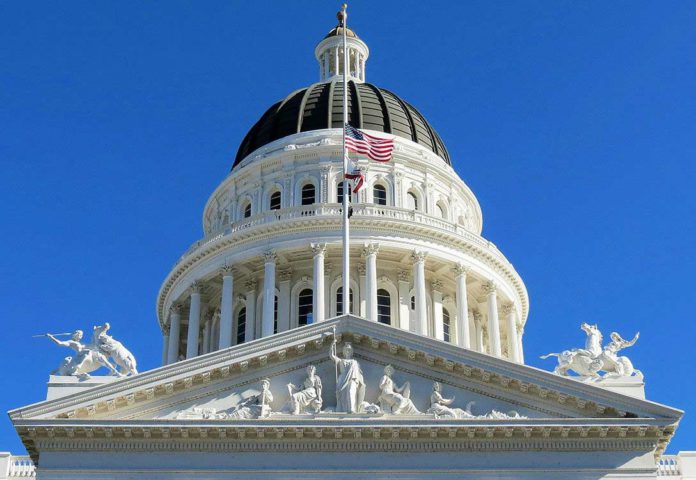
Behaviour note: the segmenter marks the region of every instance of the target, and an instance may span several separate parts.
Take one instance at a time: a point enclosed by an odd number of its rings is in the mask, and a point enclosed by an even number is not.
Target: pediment
[[[202,424],[238,426],[323,422],[381,422],[418,425],[457,424],[463,426],[516,425],[522,428],[605,428],[621,425],[643,435],[650,429],[665,443],[676,427],[682,412],[655,403],[622,395],[531,367],[514,363],[353,316],[343,316],[156,369],[56,400],[46,401],[9,412],[20,434],[70,423],[86,429],[91,424],[103,428],[130,425],[156,426],[163,428]],[[340,345],[350,342],[363,373],[365,386],[364,401],[379,406],[379,384],[387,364],[394,367],[393,380],[398,387],[409,381],[411,402],[415,410],[402,415],[379,413],[348,415],[336,413],[336,368],[329,354],[334,334]],[[308,365],[314,365],[322,383],[322,408],[318,411],[292,415],[288,384],[302,385]],[[259,394],[261,381],[269,378],[272,397],[268,415],[240,419],[230,415],[242,402]],[[456,398],[450,407],[470,413],[464,418],[445,418],[429,413],[434,382],[441,383],[444,398]]]

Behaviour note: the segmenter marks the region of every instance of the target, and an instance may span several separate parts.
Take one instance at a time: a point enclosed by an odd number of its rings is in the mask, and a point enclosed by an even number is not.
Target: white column
[[[339,66],[339,49],[340,48],[336,47],[333,51],[334,57],[334,66],[335,64],[334,74],[337,75],[340,73]]]
[[[379,249],[379,244],[373,243],[365,246],[363,253],[366,259],[366,319],[377,322],[377,279],[376,256]]]
[[[225,265],[222,269],[223,282],[222,287],[220,312],[219,345],[219,349],[227,348],[232,345],[234,318],[233,320],[233,301],[234,297],[233,286],[233,274],[231,266]]]
[[[415,251],[412,254],[414,270],[415,298],[415,311],[416,333],[427,336],[428,334],[428,325],[426,301],[425,270],[424,265],[427,254],[425,252]]]
[[[359,281],[359,315],[363,318],[367,318],[366,280],[366,266],[362,263],[358,265]]]
[[[161,361],[162,365],[166,365],[168,360],[169,338],[170,328],[168,324],[165,324],[162,329],[163,339],[162,356]]]
[[[277,256],[274,251],[269,251],[264,253],[264,278],[263,297],[262,320],[262,337],[273,335],[274,331],[274,313],[275,291],[275,284],[276,262]]]
[[[524,333],[524,329],[521,325],[518,330],[518,336],[517,334],[518,344],[518,357],[520,365],[525,363],[524,358],[523,342],[522,339]]]
[[[442,285],[441,281],[437,280],[431,283],[432,291],[433,315],[434,333],[434,337],[439,340],[444,340],[443,310],[443,304]]]
[[[457,317],[457,326],[456,330],[458,346],[463,348],[470,349],[471,345],[468,314],[468,301],[466,289],[466,279],[469,268],[461,264],[456,266],[454,270],[457,288],[456,289]]]
[[[313,255],[313,319],[314,323],[325,321],[325,281],[324,264],[326,244],[322,243],[311,244]]]
[[[485,353],[484,336],[484,328],[482,320],[482,315],[479,311],[474,311],[473,314],[476,333],[476,349],[478,352]]]
[[[503,314],[505,315],[507,332],[509,360],[520,364],[518,349],[519,343],[517,336],[517,331],[516,312],[514,304],[510,303],[503,306]]]
[[[325,285],[324,294],[324,312],[325,318],[330,316],[331,308],[331,273],[333,266],[330,262],[325,262],[324,267],[324,287]]]
[[[291,271],[287,270],[279,272],[279,288],[278,311],[278,331],[279,333],[290,329],[290,291]]]
[[[256,288],[257,284],[254,279],[251,279],[246,282],[246,289],[247,289],[245,301],[246,316],[245,335],[245,343],[254,340],[255,334],[255,325],[256,303]]]
[[[399,278],[398,288],[399,300],[399,325],[402,330],[410,331],[410,276],[408,271],[399,271]]]
[[[204,323],[203,331],[203,335],[202,354],[210,353],[211,320],[209,317]]]
[[[329,76],[329,53],[325,52],[323,56],[323,70],[324,68],[322,80],[326,80]]]
[[[488,331],[490,343],[490,347],[489,350],[491,355],[501,357],[502,351],[501,353],[500,333],[497,300],[497,287],[494,282],[490,281],[484,285],[484,291],[487,297],[488,325]]]
[[[199,347],[200,324],[201,306],[200,284],[198,282],[194,282],[191,287],[190,304],[187,338],[187,347],[186,358],[192,358],[198,355]]]
[[[167,364],[175,363],[178,359],[178,355],[180,343],[180,319],[181,305],[175,304],[170,308],[169,327],[169,341],[167,359]]]

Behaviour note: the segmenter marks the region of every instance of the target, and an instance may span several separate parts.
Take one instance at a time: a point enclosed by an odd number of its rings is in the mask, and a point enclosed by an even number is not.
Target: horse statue
[[[102,367],[106,367],[114,376],[122,376],[113,365],[109,361],[107,355],[94,348],[94,345],[87,345],[82,343],[83,334],[82,330],[76,330],[72,335],[70,339],[65,341],[57,339],[53,334],[46,334],[44,335],[60,346],[64,346],[73,349],[77,355],[65,357],[58,368],[52,371],[51,374],[63,376],[75,376],[84,379],[90,378],[90,373]]]
[[[550,353],[539,358],[546,359],[553,356],[558,357],[558,364],[553,373],[560,375],[568,376],[568,372],[570,369],[586,380],[597,379],[601,378],[598,372],[603,369],[604,363],[600,357],[603,351],[602,346],[602,335],[597,325],[590,325],[587,323],[582,323],[581,328],[587,335],[584,349],[578,349],[566,350],[560,353]]]
[[[103,325],[93,327],[93,343],[99,351],[106,355],[111,357],[114,362],[119,368],[119,373],[125,376],[138,374],[136,360],[133,354],[120,342],[116,340],[107,333],[110,328],[110,324],[108,322]]]
[[[616,355],[619,351],[635,344],[639,337],[639,333],[630,341],[625,340],[616,332],[612,332],[610,336],[612,341],[602,348],[602,335],[597,326],[584,323],[580,327],[587,335],[585,349],[577,349],[567,350],[560,353],[550,353],[539,358],[546,359],[552,356],[558,357],[558,364],[554,371],[557,375],[569,376],[568,372],[573,371],[585,381],[597,380],[605,378],[616,378],[636,376],[642,379],[644,374],[635,368],[628,357]],[[605,375],[599,375],[602,370]]]

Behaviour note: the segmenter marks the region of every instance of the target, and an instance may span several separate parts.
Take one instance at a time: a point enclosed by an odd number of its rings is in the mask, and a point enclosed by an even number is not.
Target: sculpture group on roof
[[[612,332],[610,336],[611,342],[603,346],[602,344],[603,336],[597,325],[591,325],[587,323],[582,323],[581,328],[587,335],[585,348],[577,348],[559,353],[550,353],[539,358],[546,359],[553,356],[558,357],[558,364],[554,371],[557,375],[570,376],[569,372],[575,372],[579,378],[590,381],[608,378],[618,378],[635,376],[642,379],[644,374],[635,368],[629,358],[625,356],[618,356],[619,351],[635,344],[639,337],[639,331],[632,340],[624,340],[618,332]],[[603,376],[599,372],[604,372]]]
[[[138,374],[137,363],[133,354],[118,341],[108,334],[111,325],[107,322],[93,327],[92,342],[87,344],[82,342],[84,334],[82,330],[76,330],[71,334],[52,334],[48,333],[44,335],[58,345],[70,348],[75,351],[75,355],[65,357],[58,368],[52,371],[51,375],[66,376],[74,376],[84,379],[89,378],[91,373],[102,367],[107,368],[112,375],[119,377]],[[70,340],[61,340],[56,337],[62,335],[71,335]]]

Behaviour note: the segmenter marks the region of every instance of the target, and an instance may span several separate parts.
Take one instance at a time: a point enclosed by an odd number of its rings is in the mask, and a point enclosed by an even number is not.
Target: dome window
[[[407,194],[407,200],[406,205],[407,209],[414,210],[418,210],[418,200],[415,194],[414,193],[409,191]]]
[[[270,210],[277,210],[281,208],[281,202],[282,198],[281,193],[280,191],[275,191],[270,197],[270,206],[269,204]]]
[[[236,329],[237,334],[236,336],[237,344],[241,344],[245,342],[246,319],[246,308],[242,308],[238,313],[237,318],[237,331]]]
[[[336,307],[337,315],[344,315],[343,308],[343,287],[339,287],[336,292]],[[353,291],[352,289],[349,289],[349,309],[351,313],[354,312]]]
[[[344,182],[340,182],[337,186],[337,203],[338,203],[342,204],[343,202]],[[348,187],[348,199],[352,204],[352,193]]]
[[[252,210],[251,203],[249,202],[247,202],[242,209],[243,214],[243,218],[249,218],[252,214]]]
[[[437,216],[443,219],[447,219],[447,209],[443,202],[441,202],[441,201],[437,203],[435,208]]]
[[[313,205],[316,201],[315,188],[313,184],[307,184],[302,187],[301,194],[301,205]]]
[[[390,325],[391,323],[391,298],[389,292],[385,289],[379,289],[377,292],[377,318],[379,323]]]
[[[299,293],[298,304],[298,325],[300,326],[307,325],[312,323],[313,307],[313,293],[312,289],[304,289]]]
[[[386,188],[382,185],[378,184],[373,187],[373,196],[375,204],[380,205],[387,206],[387,193]]]
[[[443,313],[443,338],[445,342],[451,342],[451,319],[449,311],[443,307],[442,315]]]

